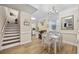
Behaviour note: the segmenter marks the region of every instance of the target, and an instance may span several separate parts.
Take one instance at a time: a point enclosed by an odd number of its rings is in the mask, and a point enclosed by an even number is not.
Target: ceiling
[[[59,10],[57,11],[60,12],[69,8],[74,7],[79,5],[75,4],[31,4],[32,6],[38,9],[39,10],[32,14],[34,15],[31,15],[37,19],[40,19],[46,17],[47,16],[49,11],[52,7],[53,6],[55,6],[55,9]]]
[[[31,14],[37,11],[38,10],[34,7],[28,4],[0,4],[0,6],[3,6],[15,9],[17,10],[26,12]]]
[[[60,12],[69,8],[74,7],[79,5],[76,4],[0,4],[1,6],[5,6],[11,8],[18,10],[27,12],[33,15],[31,16],[36,18],[36,20],[39,20],[47,16],[49,11],[52,7],[53,6],[55,6],[55,9],[59,11],[57,12]]]

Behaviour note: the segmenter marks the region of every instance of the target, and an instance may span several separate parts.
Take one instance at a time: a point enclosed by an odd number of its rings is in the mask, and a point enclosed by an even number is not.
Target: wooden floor
[[[0,51],[0,54],[48,54],[47,50],[47,49],[48,48],[44,49],[42,43],[40,39],[35,39],[33,36],[32,41],[31,43],[20,46],[17,46],[12,48],[6,49],[2,51]],[[68,54],[69,52],[69,54],[76,53],[76,51],[77,51],[75,46],[64,44],[63,43],[63,47],[60,53],[60,54],[63,53],[63,54],[66,53]],[[53,49],[51,47],[51,52],[49,54],[53,54]],[[59,53],[58,51],[57,53]]]

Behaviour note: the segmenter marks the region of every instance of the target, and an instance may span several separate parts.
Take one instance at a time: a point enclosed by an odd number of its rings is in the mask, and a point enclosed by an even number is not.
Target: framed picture
[[[30,22],[28,21],[24,21],[24,25],[27,26],[31,25],[30,24]]]
[[[69,15],[71,16],[62,17],[61,20],[61,30],[74,30],[74,15]]]

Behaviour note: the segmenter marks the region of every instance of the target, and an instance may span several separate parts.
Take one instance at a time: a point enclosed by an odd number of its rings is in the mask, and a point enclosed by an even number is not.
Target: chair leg
[[[61,44],[59,42],[58,47],[58,52],[62,51],[61,50]]]
[[[45,43],[43,47],[44,47],[45,50],[46,46]]]
[[[58,48],[59,54],[61,52],[62,48],[62,42],[61,40],[58,44]]]
[[[55,55],[57,52],[57,46],[55,41],[54,50]]]
[[[51,44],[49,44],[48,47],[48,53],[50,53],[51,48]]]

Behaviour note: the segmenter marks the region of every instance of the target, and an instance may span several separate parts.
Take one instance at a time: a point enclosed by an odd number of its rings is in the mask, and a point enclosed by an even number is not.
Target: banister
[[[2,43],[2,42],[4,31],[5,26],[7,23],[7,19],[5,17],[5,21],[1,30],[1,42],[0,46]]]
[[[3,32],[6,24],[6,20],[8,19],[5,19],[5,21],[2,27],[1,32]]]

